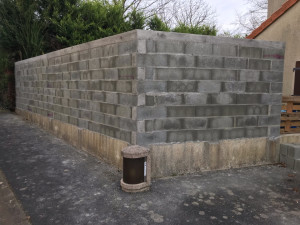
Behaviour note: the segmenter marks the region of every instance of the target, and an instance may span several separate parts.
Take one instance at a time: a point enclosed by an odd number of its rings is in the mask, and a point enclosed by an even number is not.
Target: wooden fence
[[[284,96],[282,100],[281,122],[280,126],[281,126],[280,130],[281,134],[296,133],[300,133],[300,96]]]

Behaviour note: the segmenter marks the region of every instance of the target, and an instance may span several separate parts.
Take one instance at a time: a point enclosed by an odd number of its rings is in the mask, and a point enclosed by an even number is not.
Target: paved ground
[[[25,214],[20,204],[17,200],[7,182],[4,175],[0,169],[0,224],[3,225],[29,225],[28,219],[29,219]]]
[[[289,224],[300,224],[300,175],[279,166],[268,166],[202,173],[201,174],[154,180],[150,191],[146,193],[130,194],[121,191],[119,185],[121,174],[113,168],[106,164],[97,160],[89,155],[72,147],[60,140],[12,114],[0,113],[0,168],[5,174],[16,196],[21,203],[27,216],[30,216],[31,224],[36,225],[58,224],[62,225],[89,224],[173,224]]]

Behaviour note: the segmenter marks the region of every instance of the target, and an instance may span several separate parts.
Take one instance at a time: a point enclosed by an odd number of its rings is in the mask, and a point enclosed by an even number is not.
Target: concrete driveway
[[[122,174],[114,168],[71,146],[13,114],[2,112],[0,116],[0,168],[4,173],[13,192],[22,205],[25,213],[33,225],[49,225],[58,224],[62,225],[89,224],[173,224],[289,224],[300,224],[300,175],[292,172],[281,166],[275,165],[210,172],[154,180],[150,191],[145,193],[129,194],[121,191],[119,183]]]

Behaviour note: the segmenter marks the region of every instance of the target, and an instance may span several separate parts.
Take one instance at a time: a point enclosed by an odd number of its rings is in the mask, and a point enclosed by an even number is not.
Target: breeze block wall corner
[[[121,149],[129,145],[141,145],[151,149],[152,165],[152,177],[159,177],[192,172],[272,163],[278,161],[278,143],[279,139],[282,89],[284,43],[274,42],[185,34],[137,30],[79,45],[15,63],[17,113],[38,124],[42,127],[75,146],[109,162],[122,169]]]

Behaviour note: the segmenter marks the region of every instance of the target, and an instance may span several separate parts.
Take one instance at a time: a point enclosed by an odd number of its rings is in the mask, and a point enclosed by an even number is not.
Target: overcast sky
[[[247,5],[246,5],[244,0],[207,0],[206,2],[212,6],[216,10],[217,18],[217,24],[219,29],[223,31],[227,31],[234,32],[236,29],[236,25],[232,24],[235,22],[237,16],[237,12],[242,13],[248,12],[247,11]]]

